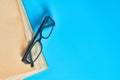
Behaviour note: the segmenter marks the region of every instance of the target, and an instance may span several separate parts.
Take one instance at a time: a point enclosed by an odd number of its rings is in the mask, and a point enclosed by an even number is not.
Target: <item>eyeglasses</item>
[[[54,21],[50,16],[46,16],[43,21],[35,35],[32,40],[31,40],[29,45],[28,46],[22,59],[22,63],[23,62],[26,64],[30,64],[32,68],[33,66],[34,68],[34,63],[38,58],[40,55],[42,51],[43,47],[41,43],[41,39],[43,38],[44,39],[48,39],[51,34],[53,30],[54,25],[55,27],[55,22]],[[42,47],[38,49],[36,46],[39,45]],[[37,48],[37,50],[34,49]]]

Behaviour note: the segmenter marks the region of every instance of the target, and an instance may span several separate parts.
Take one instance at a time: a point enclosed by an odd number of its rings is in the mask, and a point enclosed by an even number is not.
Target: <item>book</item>
[[[43,55],[42,53],[36,62],[35,61],[35,65],[32,69],[30,66],[31,65],[24,64],[21,60],[24,54],[26,48],[29,43],[29,41],[33,38],[34,34],[32,30],[31,26],[29,22],[29,20],[26,14],[26,12],[23,5],[21,0],[10,0],[4,1],[6,0],[0,0],[0,80],[22,80],[27,77],[43,70],[47,68],[47,65]],[[35,46],[34,51],[31,53],[34,54],[40,47],[40,45],[36,45],[38,46]]]

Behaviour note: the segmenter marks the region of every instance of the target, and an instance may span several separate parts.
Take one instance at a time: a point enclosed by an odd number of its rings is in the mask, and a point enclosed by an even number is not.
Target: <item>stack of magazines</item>
[[[42,54],[40,56],[37,60],[34,65],[34,67],[32,67],[29,65],[25,64],[21,61],[25,50],[28,45],[29,41],[33,38],[34,34],[32,30],[31,26],[29,22],[29,20],[26,14],[26,12],[23,5],[21,0],[0,0],[0,80],[22,80],[27,77],[32,75],[43,70],[47,68],[47,65],[44,58]],[[40,45],[37,45],[34,49],[40,48]]]

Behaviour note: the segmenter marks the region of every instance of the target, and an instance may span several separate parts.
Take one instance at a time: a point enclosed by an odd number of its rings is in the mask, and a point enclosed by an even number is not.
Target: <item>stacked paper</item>
[[[42,54],[41,54],[39,58],[35,63],[35,67],[33,68],[29,67],[31,66],[29,65],[24,64],[21,60],[24,54],[24,52],[29,42],[32,38],[34,35],[30,24],[28,19],[24,8],[21,0],[0,0],[0,80],[22,80],[27,77],[38,72],[47,68],[47,65]],[[40,49],[40,45],[37,45],[34,51],[36,51],[39,47]],[[34,53],[35,55],[35,52],[33,52]]]

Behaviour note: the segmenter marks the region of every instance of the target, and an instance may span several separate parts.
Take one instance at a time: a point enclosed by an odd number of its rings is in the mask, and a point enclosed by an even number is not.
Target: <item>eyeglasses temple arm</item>
[[[31,67],[34,67],[34,62],[33,61],[31,51],[29,55],[30,57]]]

